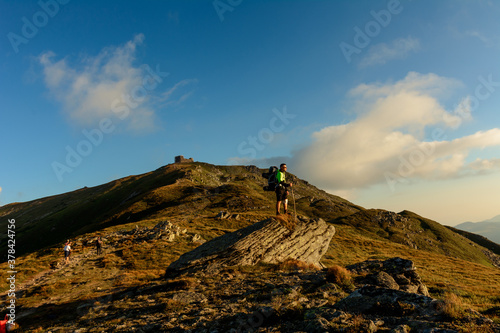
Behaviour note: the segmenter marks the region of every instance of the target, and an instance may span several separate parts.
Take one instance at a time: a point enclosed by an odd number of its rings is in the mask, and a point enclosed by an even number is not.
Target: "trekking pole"
[[[293,186],[292,188],[292,196],[294,208],[294,221],[297,221],[297,216],[296,212],[295,199],[293,190]]]

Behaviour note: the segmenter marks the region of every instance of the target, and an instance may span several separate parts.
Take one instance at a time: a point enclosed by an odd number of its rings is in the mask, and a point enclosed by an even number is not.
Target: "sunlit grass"
[[[137,226],[151,228],[159,222],[169,220],[176,225],[209,240],[274,216],[274,193],[261,191],[264,180],[257,174],[246,174],[244,167],[215,167],[201,163],[187,166],[181,172],[173,167],[140,176],[133,176],[99,188],[85,189],[70,195],[72,209],[54,217],[64,219],[80,212],[86,212],[82,220],[95,222],[80,225],[74,230],[58,230],[74,235],[71,240],[104,236],[121,231],[131,231]],[[460,317],[461,309],[470,307],[495,319],[500,318],[500,269],[494,268],[483,260],[477,260],[480,249],[461,246],[463,240],[433,223],[422,221],[415,229],[434,241],[439,237],[448,245],[444,248],[417,250],[394,241],[405,241],[399,229],[383,230],[373,223],[358,227],[339,223],[329,248],[321,262],[330,269],[328,279],[339,286],[350,287],[350,278],[342,268],[368,259],[383,260],[394,257],[402,257],[413,261],[421,278],[432,296],[450,304],[450,317]],[[50,270],[51,263],[63,260],[62,243],[16,258],[16,282],[20,285],[44,274],[48,274],[43,282],[27,289],[19,304],[25,307],[35,307],[43,303],[70,304],[70,308],[83,301],[93,302],[131,288],[138,288],[161,280],[168,265],[200,244],[190,242],[188,238],[177,237],[173,243],[162,240],[135,242],[125,240],[115,248],[105,248],[102,256],[96,256],[93,247],[75,247],[74,255],[82,257],[79,264],[65,266],[55,271]],[[297,211],[301,215],[320,216],[335,224],[337,217],[356,211],[356,206],[340,198],[328,195],[297,180],[295,190]],[[271,270],[302,270],[317,269],[304,263],[289,260],[277,266],[258,265],[238,268],[241,272],[256,272],[265,273]],[[192,288],[197,282],[193,280],[169,281],[169,288],[183,290]],[[240,215],[239,219],[215,219],[216,214],[223,210]],[[182,305],[174,301],[164,301],[164,311],[173,310]],[[9,271],[6,262],[0,265],[2,282]],[[54,209],[63,204],[54,198],[49,208]],[[86,210],[87,206],[101,211],[94,216]],[[28,216],[36,218],[35,207],[30,207]],[[406,212],[405,216],[419,220],[417,215]],[[1,292],[9,289],[5,282],[0,287]],[[101,189],[100,198],[90,193]],[[178,178],[185,172],[190,174],[189,178]],[[90,207],[79,203],[90,199]],[[425,239],[416,239],[417,245],[425,243]],[[135,197],[128,199],[132,193],[144,193]],[[447,251],[453,255],[443,255]]]

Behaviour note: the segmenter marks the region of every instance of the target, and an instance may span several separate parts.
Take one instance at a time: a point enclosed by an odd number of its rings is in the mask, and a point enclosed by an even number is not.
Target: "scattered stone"
[[[50,263],[50,268],[53,269],[58,269],[62,267],[63,261],[59,260],[55,260]]]
[[[175,302],[176,301],[188,304],[193,303],[200,303],[205,302],[208,300],[207,299],[203,294],[194,292],[184,291],[180,291],[175,294],[172,298]]]
[[[176,235],[174,233],[170,233],[162,237],[164,239],[169,242],[173,242],[175,239]]]
[[[231,214],[229,212],[225,211],[221,211],[221,213],[220,211],[216,217],[218,219],[227,219],[231,217]]]
[[[420,277],[417,272],[413,262],[409,260],[396,257],[384,261],[378,260],[369,260],[356,264],[345,267],[351,271],[361,276],[357,282],[361,284],[372,285],[397,290],[420,294],[425,296],[429,296],[428,289],[422,282]]]
[[[374,277],[373,275],[373,280],[374,284],[380,286],[385,287],[391,289],[399,290],[399,286],[391,275],[383,271],[379,271]]]
[[[224,269],[217,275],[208,275],[201,271],[188,273],[175,280],[151,282],[146,286],[131,290],[117,291],[105,301],[100,300],[83,303],[76,309],[82,314],[74,322],[63,327],[43,327],[45,332],[97,332],[96,327],[88,322],[102,323],[101,330],[121,332],[135,331],[140,332],[327,332],[385,332],[402,333],[417,332],[449,333],[463,330],[457,328],[456,321],[450,321],[440,314],[442,302],[423,295],[372,285],[364,285],[333,305],[323,298],[325,292],[343,292],[340,287],[326,281],[326,270],[303,272],[279,269],[269,264],[252,267],[233,267]],[[476,332],[499,332],[499,325],[471,310],[470,319],[464,318],[461,322],[476,325]],[[399,269],[382,271],[383,261],[368,270],[368,262],[357,264],[372,278],[381,277],[385,284],[387,276],[394,277],[395,272],[402,274]],[[172,288],[172,282],[196,280],[188,289]],[[390,262],[401,262],[400,267],[414,267],[394,257]],[[387,263],[385,267],[393,267]]]
[[[431,317],[440,314],[438,301],[427,296],[391,289],[379,287],[371,285],[367,285],[356,290],[347,297],[335,304],[335,308],[345,311],[382,316],[426,316]]]
[[[408,325],[402,324],[404,325],[400,325],[390,331],[392,333],[409,333],[411,329],[410,328]]]

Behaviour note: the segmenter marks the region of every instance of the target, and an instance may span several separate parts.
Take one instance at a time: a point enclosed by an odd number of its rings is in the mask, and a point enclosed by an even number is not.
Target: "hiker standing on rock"
[[[286,173],[287,167],[285,163],[282,163],[279,170],[276,174],[276,188],[275,190],[277,199],[276,208],[276,214],[280,216],[280,206],[282,201],[284,208],[284,213],[287,214],[288,201],[287,197],[288,195],[288,187],[290,187],[293,185],[290,183],[286,183]]]
[[[69,258],[71,253],[71,244],[68,239],[67,242],[65,244],[64,249],[65,263],[67,263],[69,262]]]

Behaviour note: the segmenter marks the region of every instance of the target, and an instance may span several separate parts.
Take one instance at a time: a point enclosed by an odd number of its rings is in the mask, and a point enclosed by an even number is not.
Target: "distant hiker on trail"
[[[70,256],[71,252],[71,244],[68,239],[68,241],[65,244],[64,249],[65,263],[68,263],[69,261]]]
[[[99,236],[95,242],[96,244],[96,249],[97,255],[100,255],[101,253],[102,245],[103,243],[100,236]]]
[[[288,202],[287,195],[288,197],[288,187],[290,187],[293,185],[290,183],[286,183],[286,173],[287,167],[285,163],[282,163],[279,170],[276,174],[276,188],[275,190],[277,199],[276,208],[276,214],[280,216],[280,206],[282,201],[284,208],[284,213],[287,214]]]
[[[0,333],[10,332],[13,327],[13,326],[12,322],[8,319],[8,314],[6,314],[4,320],[1,320],[0,323]]]

